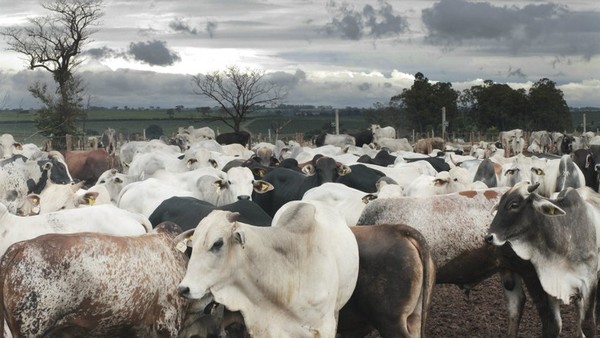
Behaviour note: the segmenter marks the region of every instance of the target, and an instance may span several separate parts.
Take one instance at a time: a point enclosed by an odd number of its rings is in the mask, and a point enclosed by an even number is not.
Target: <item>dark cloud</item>
[[[153,41],[130,43],[128,52],[134,59],[150,65],[163,66],[171,65],[181,60],[180,56],[176,53],[168,49],[165,41],[155,40],[151,40]]]
[[[214,38],[214,33],[218,26],[218,23],[213,21],[210,21],[206,23],[205,31],[206,31],[211,39]]]
[[[377,38],[397,35],[404,32],[408,29],[408,24],[406,19],[400,15],[395,15],[394,11],[391,5],[385,1],[379,0],[376,8],[369,4],[364,6],[362,10],[356,10],[350,5],[346,3],[339,4],[331,0],[327,5],[329,10],[334,16],[329,23],[326,24],[325,30],[328,34],[335,35],[340,35],[344,38],[354,40],[359,40],[365,36]]]
[[[528,76],[524,73],[523,72],[521,68],[520,68],[513,70],[510,66],[507,75],[507,77],[516,77],[522,79],[526,79],[527,77]]]
[[[367,82],[364,82],[358,85],[358,89],[361,91],[367,91],[371,89],[372,86],[373,85]]]
[[[600,12],[573,12],[565,5],[550,3],[528,5],[524,7],[499,7],[486,2],[470,2],[462,0],[442,0],[431,7],[422,11],[422,19],[428,31],[426,39],[429,43],[450,47],[468,44],[489,47],[489,53],[497,53],[503,49],[513,54],[532,54],[549,53],[557,55],[581,55],[587,60],[600,52]]]
[[[188,33],[188,34],[197,35],[198,33],[197,29],[196,28],[192,28],[189,24],[185,22],[180,18],[175,18],[174,20],[169,23],[169,27],[173,30],[177,32]]]
[[[92,57],[93,59],[97,59],[100,60],[114,57],[119,55],[119,52],[106,46],[104,46],[100,48],[92,48],[82,53],[85,55]]]

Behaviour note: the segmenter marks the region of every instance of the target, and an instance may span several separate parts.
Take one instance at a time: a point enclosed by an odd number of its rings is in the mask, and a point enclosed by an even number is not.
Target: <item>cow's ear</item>
[[[263,168],[252,168],[251,170],[254,176],[263,178],[266,174],[266,170]]]
[[[81,197],[80,202],[80,204],[86,204],[92,206],[94,205],[96,201],[99,194],[98,192],[87,192]]]
[[[545,175],[545,174],[544,170],[540,168],[532,167],[531,170],[535,175],[540,176]]]
[[[314,166],[311,164],[306,164],[306,165],[302,167],[302,172],[307,175],[310,176],[314,175],[316,171],[315,170]]]
[[[13,144],[16,150],[22,151],[23,149],[22,144],[20,143],[15,143]]]
[[[186,163],[186,167],[189,169],[191,169],[193,164],[197,162],[197,159],[188,159],[188,161]]]
[[[219,164],[216,160],[211,158],[211,159],[208,160],[208,162],[211,163],[209,164],[213,166],[213,168],[219,168]]]
[[[253,182],[254,191],[257,193],[265,193],[274,189],[274,187],[271,183],[261,180],[257,180]]]
[[[227,180],[221,179],[219,179],[215,181],[214,180],[213,185],[219,189],[224,189],[226,188],[228,184],[227,185]]]
[[[372,200],[376,199],[379,197],[375,194],[368,194],[363,197],[362,198],[362,202],[366,204],[367,204]]]
[[[550,216],[556,216],[565,215],[566,213],[564,210],[549,201],[548,201],[544,199],[537,199],[533,201],[533,205],[534,209],[540,212],[545,215]]]
[[[234,242],[242,246],[243,249],[245,247],[246,239],[245,232],[242,230],[236,230],[233,232],[233,236]]]
[[[591,154],[589,154],[586,156],[585,167],[585,168],[589,168],[592,164],[592,158]]]
[[[337,167],[337,170],[338,176],[343,176],[347,175],[352,172],[351,171],[350,167],[346,165],[341,165]]]
[[[33,207],[38,207],[40,203],[40,196],[37,194],[30,194],[26,196],[26,199],[30,202]]]
[[[42,168],[45,171],[47,171],[51,169],[53,165],[52,164],[51,162],[48,162],[44,164]]]
[[[446,180],[441,179],[437,178],[439,179],[434,179],[433,181],[434,185],[439,186],[441,186],[445,184],[450,183]]]

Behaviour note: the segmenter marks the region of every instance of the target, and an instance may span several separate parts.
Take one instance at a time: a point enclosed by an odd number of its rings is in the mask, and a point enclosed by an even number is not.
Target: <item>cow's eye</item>
[[[517,202],[514,202],[510,203],[508,207],[510,210],[514,210],[519,208],[519,204]]]
[[[210,251],[215,252],[219,250],[223,245],[223,243],[224,243],[222,238],[221,238],[215,242],[210,249]]]

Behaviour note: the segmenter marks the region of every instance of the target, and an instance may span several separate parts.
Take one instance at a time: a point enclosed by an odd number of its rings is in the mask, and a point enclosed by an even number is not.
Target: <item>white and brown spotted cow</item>
[[[5,319],[14,337],[176,337],[180,336],[191,302],[177,295],[177,284],[185,274],[187,258],[175,248],[173,237],[181,230],[173,223],[164,223],[151,233],[139,236],[121,237],[96,233],[50,234],[17,243],[9,248],[0,263],[0,292],[2,309],[0,323]]]

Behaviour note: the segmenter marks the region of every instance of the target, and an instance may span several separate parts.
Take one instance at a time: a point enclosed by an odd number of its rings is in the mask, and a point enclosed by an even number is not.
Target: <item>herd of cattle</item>
[[[11,134],[0,135],[0,320],[2,337],[364,337],[376,328],[382,337],[423,337],[434,284],[454,284],[467,291],[496,273],[501,277],[509,319],[505,335],[517,337],[527,289],[540,315],[543,337],[557,337],[561,331],[560,304],[572,303],[578,308],[580,337],[594,337],[596,330],[596,299],[599,269],[600,231],[600,137],[589,132],[579,137],[543,131],[525,133],[520,129],[501,132],[497,141],[466,145],[433,138],[410,143],[397,137],[394,128],[375,126],[354,135],[318,135],[311,147],[291,142],[251,144],[248,132],[216,135],[211,128],[182,128],[169,140],[131,141],[117,146],[112,129],[105,132],[102,148],[85,151],[41,151],[36,145],[18,143]]]

